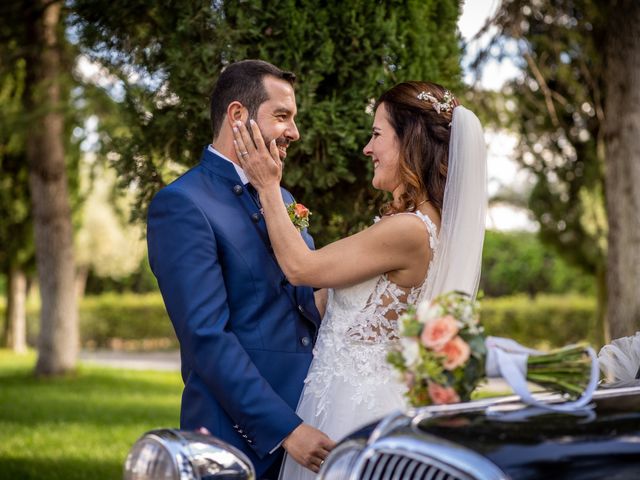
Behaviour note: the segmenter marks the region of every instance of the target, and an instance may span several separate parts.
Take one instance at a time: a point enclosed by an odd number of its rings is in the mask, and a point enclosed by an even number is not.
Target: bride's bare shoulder
[[[377,222],[375,226],[378,230],[380,234],[394,239],[398,242],[412,244],[423,244],[425,236],[429,229],[422,215],[410,212],[400,213],[384,216]],[[428,217],[430,221],[434,221]]]

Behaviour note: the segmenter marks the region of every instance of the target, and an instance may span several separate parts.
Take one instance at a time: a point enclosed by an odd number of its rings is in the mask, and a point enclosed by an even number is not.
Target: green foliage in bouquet
[[[586,351],[589,345],[584,342],[556,349],[542,355],[529,356],[527,363],[527,380],[537,384],[549,390],[566,394],[569,398],[578,398],[585,390],[589,382],[591,367],[591,361]]]

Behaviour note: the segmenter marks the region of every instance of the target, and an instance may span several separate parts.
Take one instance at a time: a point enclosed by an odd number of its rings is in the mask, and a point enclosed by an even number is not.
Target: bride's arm
[[[258,128],[254,122],[252,128],[257,147],[253,144],[244,125],[237,125],[235,130],[236,150],[246,174],[259,193],[271,243],[280,266],[291,283],[295,285],[308,285],[316,287],[339,287],[353,284],[386,272],[413,269],[425,263],[415,260],[424,258],[428,251],[425,228],[421,220],[412,215],[400,215],[386,218],[366,230],[337,241],[317,250],[310,250],[289,218],[279,186],[282,168],[275,142],[271,142],[268,152]]]

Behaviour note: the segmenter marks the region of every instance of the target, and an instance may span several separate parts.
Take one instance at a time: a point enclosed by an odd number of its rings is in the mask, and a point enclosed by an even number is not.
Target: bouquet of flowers
[[[598,372],[594,378],[593,355],[589,354],[590,349],[584,344],[568,346],[545,354],[534,350],[526,349],[511,340],[485,336],[479,321],[479,303],[463,293],[459,292],[449,292],[409,310],[399,318],[399,330],[400,340],[397,345],[388,355],[388,360],[401,374],[408,387],[407,396],[410,404],[414,406],[454,403],[468,400],[473,390],[487,377],[502,376],[504,363],[516,366],[526,377],[526,381],[537,383],[553,391],[575,398],[587,390],[594,390]],[[521,382],[512,382],[504,376],[509,383],[526,383],[523,378]],[[581,405],[589,400],[582,398]],[[594,366],[597,371],[597,358]]]

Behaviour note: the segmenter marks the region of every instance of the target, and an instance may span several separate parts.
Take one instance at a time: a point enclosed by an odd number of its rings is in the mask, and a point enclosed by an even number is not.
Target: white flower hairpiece
[[[445,89],[442,101],[441,103],[431,92],[425,91],[421,91],[416,97],[417,99],[425,101],[429,101],[438,114],[442,112],[447,112],[451,111],[454,107],[454,103],[455,99],[451,92]]]

